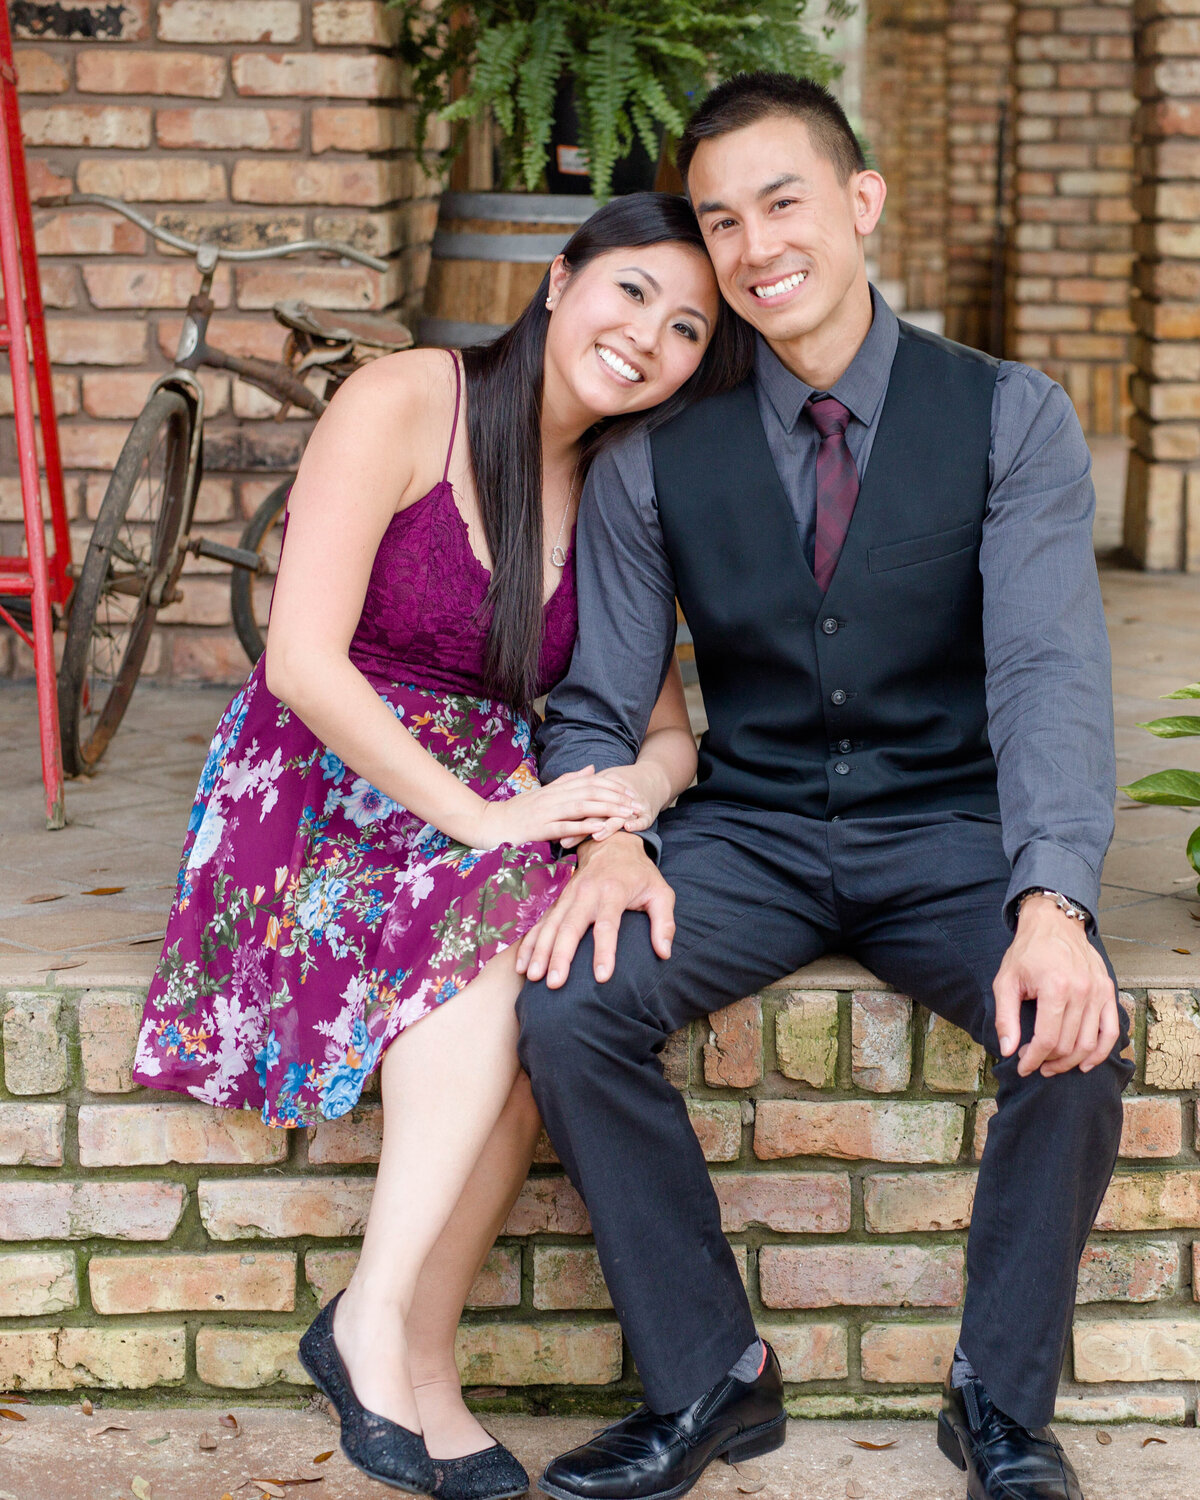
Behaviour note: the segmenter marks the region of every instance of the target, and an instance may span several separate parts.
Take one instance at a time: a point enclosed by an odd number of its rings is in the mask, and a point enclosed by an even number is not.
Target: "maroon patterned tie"
[[[821,439],[816,457],[816,476],[815,579],[823,593],[827,590],[841,552],[859,493],[859,477],[845,438],[845,432],[850,416],[848,409],[833,397],[813,395],[807,403],[809,413]]]

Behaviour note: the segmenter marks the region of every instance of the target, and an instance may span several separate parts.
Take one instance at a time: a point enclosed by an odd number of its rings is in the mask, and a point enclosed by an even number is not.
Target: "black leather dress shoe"
[[[938,1445],[943,1454],[968,1474],[968,1500],[1083,1500],[1083,1493],[1075,1471],[1050,1427],[1027,1430],[995,1407],[980,1381],[970,1378],[961,1388],[945,1388],[943,1409],[938,1418]]]
[[[731,1464],[756,1458],[780,1448],[785,1440],[786,1419],[780,1366],[769,1344],[764,1369],[749,1383],[728,1375],[690,1406],[669,1415],[656,1414],[643,1406],[587,1443],[551,1461],[540,1481],[541,1489],[555,1500],[674,1500],[691,1489],[709,1463],[720,1456]]]
[[[364,1407],[355,1394],[348,1372],[337,1349],[333,1333],[333,1317],[341,1292],[319,1313],[299,1343],[299,1360],[316,1385],[337,1410],[340,1421],[340,1445],[347,1458],[368,1476],[394,1488],[414,1494],[428,1495],[433,1492],[438,1479],[422,1436]]]

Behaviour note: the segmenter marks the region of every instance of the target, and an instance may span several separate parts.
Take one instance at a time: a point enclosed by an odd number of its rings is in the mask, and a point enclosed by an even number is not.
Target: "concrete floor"
[[[99,1408],[88,1418],[76,1407],[21,1407],[28,1418],[0,1449],[0,1500],[131,1500],[135,1477],[143,1480],[151,1500],[261,1500],[253,1479],[292,1481],[283,1491],[289,1498],[312,1494],[320,1500],[375,1500],[396,1492],[357,1473],[339,1451],[335,1421],[314,1408],[302,1412],[234,1407],[240,1430],[220,1426],[217,1418],[230,1409],[139,1411]],[[716,1462],[690,1493],[693,1500],[735,1500],[750,1494],[773,1500],[963,1500],[966,1479],[937,1452],[931,1422],[791,1422],[786,1446],[779,1454],[736,1468]],[[1108,1429],[1111,1442],[1103,1446],[1095,1428],[1060,1429],[1060,1434],[1090,1500],[1195,1500],[1200,1484],[1200,1431],[1137,1425]],[[513,1449],[535,1480],[554,1453],[583,1442],[598,1425],[585,1420],[509,1416],[492,1419],[492,1431]],[[215,1439],[216,1447],[203,1452],[198,1445],[203,1432]],[[895,1444],[882,1451],[863,1450],[858,1442]],[[124,1424],[128,1431],[99,1432],[108,1423]],[[332,1448],[334,1456],[317,1466],[311,1460]],[[294,1482],[321,1478],[319,1491]]]

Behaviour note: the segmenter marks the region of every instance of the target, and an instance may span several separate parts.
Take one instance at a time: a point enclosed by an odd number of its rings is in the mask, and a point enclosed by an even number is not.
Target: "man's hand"
[[[1050,898],[1034,894],[1022,903],[1015,938],[1004,958],[994,984],[997,1029],[1002,1056],[1008,1057],[1019,1050],[1018,1074],[1025,1077],[1038,1070],[1047,1078],[1077,1067],[1085,1073],[1105,1060],[1119,1036],[1119,1019],[1114,985],[1098,953],[1089,943],[1082,924],[1059,910]],[[1037,1016],[1032,1041],[1020,1046],[1020,1006],[1023,1001],[1036,1000]]]
[[[673,917],[675,895],[646,853],[643,841],[634,834],[616,833],[604,843],[587,842],[579,849],[578,869],[549,913],[521,941],[516,964],[518,972],[535,981],[545,977],[549,988],[558,988],[565,982],[578,945],[589,927],[594,928],[594,977],[604,983],[613,972],[620,920],[624,910],[644,910],[650,918],[652,947],[661,959],[669,958],[675,929]]]

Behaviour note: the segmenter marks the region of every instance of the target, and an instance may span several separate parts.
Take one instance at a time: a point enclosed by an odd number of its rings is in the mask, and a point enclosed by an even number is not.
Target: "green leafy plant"
[[[1120,789],[1138,802],[1183,807],[1200,807],[1200,771],[1170,769],[1156,772]],[[1200,715],[1177,715],[1149,721],[1138,726],[1160,737],[1169,739],[1200,736]],[[1187,857],[1195,870],[1200,874],[1200,825],[1190,835],[1186,848]],[[1163,696],[1175,700],[1200,699],[1200,683],[1194,683]]]
[[[418,113],[418,143],[424,145],[430,117],[463,122],[491,109],[502,133],[503,186],[537,191],[546,167],[558,84],[567,75],[574,81],[582,148],[587,152],[593,193],[601,200],[610,195],[613,166],[640,140],[653,158],[658,155],[662,130],[678,137],[695,100],[714,79],[761,68],[801,73],[827,82],[838,70],[803,23],[807,0],[489,0],[469,6],[455,0],[390,0],[401,16],[400,54],[411,68]],[[465,79],[465,92],[447,104],[450,78]],[[838,19],[853,12],[851,0],[842,0],[828,13]]]

